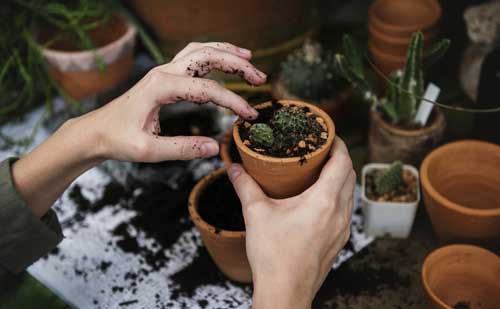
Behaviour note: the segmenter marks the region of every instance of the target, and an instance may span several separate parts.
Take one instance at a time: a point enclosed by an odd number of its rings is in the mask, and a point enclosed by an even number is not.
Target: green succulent
[[[251,141],[259,145],[267,147],[271,147],[273,145],[274,141],[273,129],[268,125],[263,123],[255,123],[250,127],[249,132],[249,137]]]
[[[402,176],[403,170],[403,166],[400,161],[396,161],[391,164],[392,165],[388,168],[375,179],[375,189],[378,195],[382,195],[386,193],[390,192],[394,190],[399,186],[403,179]]]
[[[272,121],[275,128],[282,132],[289,133],[291,132],[300,133],[304,132],[307,128],[307,124],[308,118],[305,112],[301,109],[297,107],[293,106],[287,106],[278,110],[275,114]]]

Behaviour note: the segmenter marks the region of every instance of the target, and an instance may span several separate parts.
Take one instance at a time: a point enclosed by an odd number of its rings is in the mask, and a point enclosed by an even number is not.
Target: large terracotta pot
[[[120,15],[115,15],[105,24],[89,32],[89,36],[96,49],[95,51],[87,50],[76,50],[74,43],[66,40],[58,41],[48,47],[42,47],[42,53],[49,65],[48,72],[60,85],[65,92],[74,99],[79,100],[109,89],[126,80],[133,66],[133,52],[136,36],[136,31],[133,25]],[[38,34],[38,41],[42,44],[49,41],[59,33],[47,29]],[[106,66],[103,72],[99,70],[99,58],[103,61]]]
[[[200,215],[198,209],[204,206],[199,204],[200,197],[208,186],[215,181],[226,174],[226,168],[221,168],[211,173],[200,180],[193,189],[189,197],[188,207],[191,218],[202,237],[204,245],[217,266],[227,277],[237,282],[248,283],[252,282],[252,278],[251,269],[246,254],[246,248],[245,241],[246,231],[230,231],[221,229],[206,222]]]
[[[429,254],[426,258],[422,268],[422,279],[423,285],[429,300],[430,308],[442,309],[463,308],[468,308],[495,309],[500,308],[500,258],[492,252],[479,247],[468,245],[449,245],[438,249]]]
[[[385,121],[378,111],[371,111],[371,121],[369,135],[369,143],[370,161],[380,163],[389,163],[398,160],[418,167],[423,159],[433,148],[437,146],[441,139],[445,128],[445,119],[442,113],[439,109],[435,109],[430,118],[430,122],[425,128],[411,130],[403,129],[395,126]]]
[[[439,240],[446,242],[456,242],[454,241],[496,245],[500,244],[500,146],[480,141],[466,140],[447,144],[435,150],[426,157],[421,167],[421,179],[425,204],[435,232]]]
[[[283,158],[277,158],[259,154],[243,144],[239,132],[239,126],[244,122],[241,118],[233,125],[233,137],[236,144],[244,166],[246,170],[269,196],[275,198],[287,198],[302,193],[316,181],[332,147],[335,135],[335,127],[332,120],[325,111],[312,104],[300,101],[288,100],[278,100],[283,106],[294,105],[300,107],[308,107],[310,111],[324,120],[328,130],[328,136],[324,145],[313,152],[308,154],[303,158],[299,157]],[[267,102],[254,106],[257,109],[261,109],[273,104],[270,102]]]
[[[404,67],[406,60],[405,56],[395,56],[386,53],[382,51],[374,45],[372,41],[369,41],[369,50],[372,57],[373,61],[379,71],[380,70],[387,78],[392,73]]]

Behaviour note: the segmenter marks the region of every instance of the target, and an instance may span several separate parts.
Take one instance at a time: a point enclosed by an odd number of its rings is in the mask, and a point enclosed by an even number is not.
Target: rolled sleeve
[[[46,254],[56,246],[64,238],[61,229],[58,219],[54,211],[50,210],[41,218],[36,217],[20,197],[15,188],[12,181],[11,166],[17,159],[9,159],[0,163],[0,264],[2,269],[15,273],[21,272],[38,259]]]

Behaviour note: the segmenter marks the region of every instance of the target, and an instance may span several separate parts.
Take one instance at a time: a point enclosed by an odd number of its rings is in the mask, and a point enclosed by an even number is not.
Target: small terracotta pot
[[[229,167],[233,164],[233,160],[231,156],[230,151],[231,144],[233,141],[232,134],[232,130],[226,132],[220,144],[220,155],[225,167]]]
[[[429,300],[430,308],[445,308],[449,309],[456,308],[463,308],[468,304],[468,308],[495,309],[500,308],[500,258],[492,252],[479,247],[468,245],[449,245],[438,249],[430,253],[425,260],[422,269],[422,282]],[[461,303],[463,307],[457,305]]]
[[[445,242],[462,242],[499,245],[500,241],[500,146],[481,141],[465,140],[444,145],[435,150],[426,157],[421,167],[421,178],[425,205],[438,239]]]
[[[283,106],[294,105],[300,107],[308,107],[310,111],[324,120],[328,130],[328,137],[325,143],[318,149],[304,157],[278,158],[263,155],[256,152],[244,145],[239,134],[239,126],[244,122],[241,118],[233,125],[233,137],[236,144],[246,170],[259,184],[268,195],[273,198],[287,198],[302,193],[316,181],[322,168],[326,161],[334,140],[335,134],[335,127],[332,120],[325,111],[312,104],[300,101],[288,100],[278,100]],[[273,104],[270,102],[265,102],[254,107],[257,109],[261,109]]]
[[[348,87],[340,93],[334,98],[325,98],[318,101],[308,101],[317,106],[327,112],[330,117],[338,124],[345,116],[347,107],[346,102],[352,94],[352,87]],[[287,99],[304,101],[305,99],[299,97],[293,94],[284,84],[280,78],[277,78],[272,84],[272,94],[273,98],[278,99]]]
[[[111,18],[109,22],[89,32],[89,36],[96,48],[95,52],[90,50],[75,50],[74,44],[69,41],[60,41],[49,47],[42,47],[42,53],[49,65],[48,71],[53,78],[58,81],[64,91],[74,99],[79,100],[109,89],[126,80],[133,66],[133,52],[136,36],[136,31],[133,25],[122,16],[116,15]],[[51,30],[48,30],[38,34],[38,41],[42,44],[53,38],[58,33]],[[98,59],[96,53],[106,65],[105,71],[101,72],[98,67]]]
[[[381,163],[389,163],[398,160],[418,167],[426,155],[437,146],[441,139],[446,125],[445,119],[443,113],[438,109],[434,109],[430,119],[431,122],[424,128],[412,130],[403,129],[395,126],[385,121],[378,111],[371,111],[371,121],[369,135],[369,143],[370,161]]]
[[[245,243],[246,231],[230,231],[221,229],[211,225],[201,218],[198,209],[203,206],[199,204],[200,197],[206,188],[212,183],[226,174],[226,168],[220,168],[201,179],[192,190],[189,197],[188,206],[190,216],[196,227],[200,233],[207,250],[217,266],[227,277],[235,281],[243,283],[252,283],[252,277],[251,269],[246,254],[246,247]]]
[[[436,26],[441,18],[442,12],[441,7],[438,0],[376,0],[371,6],[369,10],[369,24],[384,34],[392,37],[409,38],[413,32],[420,31],[427,33],[431,32]]]
[[[374,46],[372,41],[369,41],[369,50],[375,64],[379,70],[387,76],[396,71],[403,68],[406,60],[406,56],[396,56],[383,52],[375,46]]]

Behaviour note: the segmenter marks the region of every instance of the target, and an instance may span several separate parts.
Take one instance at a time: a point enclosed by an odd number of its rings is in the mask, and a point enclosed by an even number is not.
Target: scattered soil
[[[472,308],[470,306],[470,302],[465,301],[461,301],[456,304],[455,304],[453,308],[456,309],[468,309]]]
[[[244,221],[241,204],[231,183],[228,177],[225,175],[215,181],[206,188],[200,197],[198,210],[201,217],[208,223],[220,229],[232,231],[244,231],[245,229]]]
[[[417,183],[416,178],[410,171],[404,170],[403,173],[403,181],[401,185],[396,189],[391,192],[386,193],[380,196],[375,189],[375,180],[379,175],[385,171],[380,169],[381,170],[374,170],[366,175],[366,194],[368,199],[379,202],[413,202],[417,200]]]
[[[239,127],[239,132],[242,142],[254,151],[269,156],[282,158],[293,157],[303,157],[307,154],[312,152],[319,148],[325,143],[328,136],[328,132],[323,119],[311,113],[308,107],[301,108],[308,115],[307,120],[307,131],[303,133],[291,132],[281,132],[272,124],[271,120],[276,112],[284,106],[276,100],[273,100],[271,106],[259,110],[259,116],[256,120],[250,121],[243,121]],[[266,123],[274,130],[275,142],[271,147],[266,147],[253,143],[249,138],[249,129],[253,123]]]

